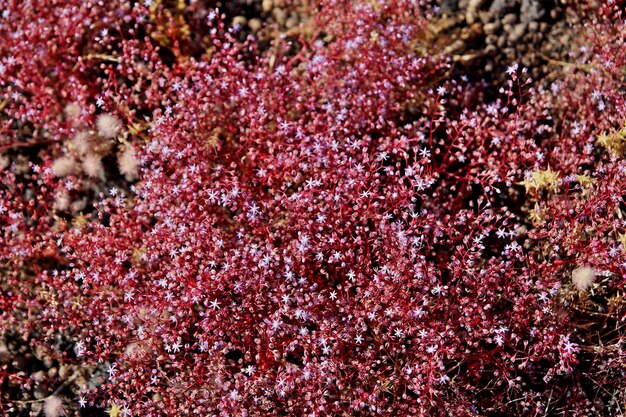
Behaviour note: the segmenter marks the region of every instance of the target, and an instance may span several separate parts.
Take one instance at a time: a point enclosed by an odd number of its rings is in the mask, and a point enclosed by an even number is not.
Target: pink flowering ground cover
[[[626,408],[626,301],[626,158],[626,28],[622,2],[573,2],[564,6],[581,23],[573,28],[582,45],[571,60],[546,60],[547,76],[534,80],[529,69],[512,61],[490,80],[477,77],[432,43],[432,28],[444,12],[435,4],[420,0],[280,1],[288,19],[265,0],[256,6],[265,20],[235,16],[255,2],[82,0],[0,1],[0,412],[7,416],[413,416],[621,416]]]

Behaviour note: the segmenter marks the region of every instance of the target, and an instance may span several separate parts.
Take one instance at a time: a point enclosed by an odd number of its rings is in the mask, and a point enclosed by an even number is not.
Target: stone
[[[498,16],[502,16],[508,12],[512,11],[512,9],[516,6],[517,0],[494,0],[489,9],[493,14]]]
[[[238,26],[243,27],[247,25],[247,18],[243,16],[239,15],[234,17],[232,22],[233,26]]]
[[[284,26],[286,22],[287,16],[287,15],[284,9],[280,8],[274,8],[272,12],[274,18],[279,25]]]
[[[258,18],[253,18],[248,21],[248,26],[252,32],[256,32],[260,30],[262,26],[262,21]]]
[[[514,26],[512,31],[509,32],[509,34],[508,39],[510,43],[514,44],[518,42],[526,32],[526,27],[527,27],[526,23],[518,23],[518,24]]]
[[[476,22],[476,18],[478,17],[478,13],[480,9],[484,4],[486,0],[469,0],[468,3],[465,17],[467,23],[471,25]]]
[[[486,35],[493,35],[499,32],[500,32],[501,26],[500,22],[498,21],[493,21],[495,22],[491,22],[484,25],[483,29]]]
[[[538,21],[545,14],[545,10],[541,7],[541,3],[536,0],[522,0],[520,10],[520,22],[524,23],[528,23],[534,21]]]
[[[503,25],[510,25],[516,22],[517,20],[517,15],[514,13],[509,13],[504,16],[501,21]]]
[[[274,4],[272,0],[263,0],[261,6],[263,11],[267,13],[271,12],[274,6]]]

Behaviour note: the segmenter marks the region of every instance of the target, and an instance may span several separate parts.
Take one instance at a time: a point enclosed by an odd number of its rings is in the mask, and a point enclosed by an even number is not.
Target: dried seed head
[[[81,110],[80,106],[76,103],[72,102],[67,104],[64,110],[64,112],[68,120],[71,120],[72,122],[76,122],[81,114]]]
[[[591,287],[595,279],[596,273],[593,269],[585,266],[584,267],[580,267],[572,271],[572,280],[574,285],[577,289],[581,291],[585,291]]]
[[[46,417],[59,417],[65,415],[65,410],[64,405],[62,401],[59,397],[55,396],[50,396],[45,399],[44,404],[44,413]]]
[[[118,154],[118,164],[120,172],[125,176],[127,180],[131,181],[137,178],[138,176],[139,161],[136,157],[134,148],[131,146],[127,146],[125,150],[122,153]]]
[[[84,172],[90,177],[95,178],[99,177],[103,177],[104,173],[104,169],[101,160],[100,156],[92,154],[88,154],[84,159],[82,163]]]
[[[68,210],[71,202],[68,194],[64,192],[62,192],[56,196],[54,204],[54,208],[57,210],[62,211]]]
[[[75,134],[72,140],[72,144],[78,154],[83,155],[87,154],[92,146],[91,140],[89,132],[85,131],[80,131]]]
[[[54,174],[58,177],[62,177],[73,174],[77,173],[79,171],[79,167],[76,161],[69,157],[62,157],[55,160],[52,165],[52,170]]]
[[[109,114],[101,114],[97,120],[97,126],[98,132],[101,137],[109,139],[114,138],[117,136],[121,128],[121,124],[119,120],[113,116]]]

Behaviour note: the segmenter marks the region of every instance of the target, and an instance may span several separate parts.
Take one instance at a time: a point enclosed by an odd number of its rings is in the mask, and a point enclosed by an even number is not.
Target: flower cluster
[[[620,132],[624,129],[624,25],[611,19],[621,8],[611,3],[596,9],[579,62],[560,64],[554,79],[530,80],[526,69],[511,63],[501,89],[470,81],[443,55],[433,55],[426,34],[438,13],[419,0],[317,1],[308,6],[309,19],[287,32],[267,24],[276,37],[269,42],[230,24],[233,17],[195,2],[71,2],[7,2],[0,24],[1,128],[4,136],[0,198],[1,245],[0,330],[14,332],[52,354],[56,361],[90,367],[95,375],[72,402],[105,407],[111,416],[260,415],[387,415],[392,416],[586,414],[616,412],[626,397],[620,382],[626,374],[623,284],[626,272],[625,161]],[[57,394],[46,399],[45,409],[61,415],[66,407]]]

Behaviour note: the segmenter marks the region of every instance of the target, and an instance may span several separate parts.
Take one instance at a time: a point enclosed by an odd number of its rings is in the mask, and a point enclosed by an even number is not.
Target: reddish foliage
[[[54,352],[59,361],[106,366],[108,379],[83,395],[99,406],[119,408],[122,415],[505,415],[616,413],[624,399],[624,279],[626,238],[623,191],[626,187],[623,23],[610,23],[617,5],[595,10],[582,61],[565,65],[555,80],[530,81],[524,68],[509,67],[506,84],[493,95],[455,75],[445,56],[427,55],[423,35],[434,14],[414,0],[313,3],[311,29],[279,36],[269,45],[226,25],[229,17],[195,3],[182,9],[117,2],[3,2],[0,51],[3,112],[0,119],[8,157],[0,188],[2,282],[0,329],[19,330],[25,338]],[[584,266],[591,290],[572,284],[572,271]],[[112,115],[105,129],[100,114]],[[60,348],[57,339],[64,339],[72,348]]]

